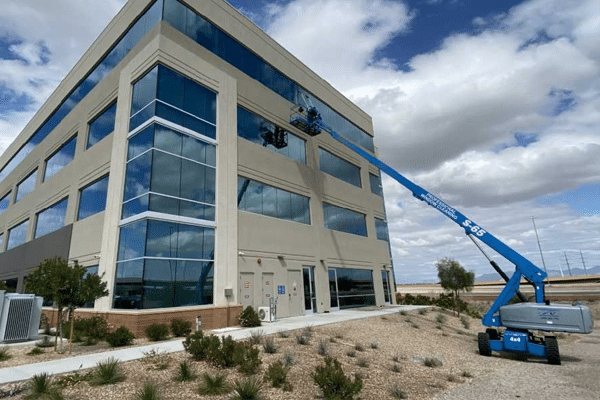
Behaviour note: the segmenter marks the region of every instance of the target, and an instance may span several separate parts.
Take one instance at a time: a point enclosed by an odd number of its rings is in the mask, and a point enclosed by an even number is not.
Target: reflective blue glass
[[[372,270],[344,268],[335,268],[337,276],[337,286],[338,300],[340,309],[355,307],[371,306],[376,305],[375,298],[375,294]]]
[[[146,251],[146,237],[148,220],[141,220],[122,226],[121,226],[117,260],[122,261],[143,257]]]
[[[301,195],[267,185],[242,177],[238,177],[238,210],[245,211],[306,224],[310,224],[310,213],[309,198]]]
[[[26,241],[27,237],[27,233],[29,220],[26,220],[21,223],[8,230],[7,251],[22,244]]]
[[[150,190],[150,183],[152,159],[153,151],[148,151],[127,163],[126,170],[124,192],[124,201],[140,196],[146,193]]]
[[[116,109],[117,103],[113,103],[112,105],[105,110],[98,116],[94,120],[89,123],[88,132],[88,136],[87,149],[88,149],[108,135],[113,132],[114,128],[115,122]]]
[[[348,209],[339,207],[323,202],[323,208],[325,227],[328,229],[349,233],[362,236],[367,236],[366,219],[365,215]]]
[[[67,206],[68,202],[66,198],[61,201],[44,210],[37,214],[36,230],[33,238],[37,238],[62,228],[64,224]]]
[[[98,275],[99,270],[99,266],[98,265],[94,265],[94,266],[87,267],[84,274],[84,278],[89,275]],[[82,308],[92,308],[94,307],[94,303],[93,301],[85,304]]]
[[[19,201],[34,190],[37,179],[37,169],[32,172],[23,180],[17,185],[15,203]]]
[[[111,72],[112,70],[150,29],[160,21],[163,2],[162,0],[157,0],[132,26],[122,39],[118,42],[90,73],[85,77],[81,84],[74,89],[23,146],[2,169],[0,172],[0,181],[2,181],[33,150],[62,120],[96,85],[99,81]]]
[[[0,199],[0,214],[1,214],[7,209],[8,209],[10,202],[10,198],[11,192],[8,192],[5,196]]]
[[[51,177],[59,171],[65,166],[72,161],[75,155],[76,145],[77,139],[78,138],[74,137],[68,141],[47,160],[46,163],[43,180],[45,181]]]
[[[144,259],[135,260],[117,263],[114,295],[113,304],[113,308],[122,309],[137,309],[142,308]]]
[[[76,219],[80,220],[105,210],[108,184],[108,175],[91,184],[81,189],[80,190],[79,201],[78,218]]]
[[[156,92],[158,76],[158,66],[156,66],[135,83],[133,87],[131,111],[131,116],[137,113],[156,99]]]
[[[154,133],[154,125],[150,125],[150,126],[146,128],[139,132],[128,140],[128,155],[127,159],[128,161],[140,155],[148,150],[153,147]]]
[[[320,169],[324,172],[353,185],[361,188],[360,169],[361,168],[323,149],[319,148]]]
[[[383,197],[383,192],[382,188],[381,177],[378,175],[374,175],[376,174],[369,173],[371,193],[372,191],[372,193]]]
[[[304,140],[286,131],[288,143],[286,147],[279,149],[268,143],[263,139],[263,135],[267,130],[274,131],[281,128],[253,113],[243,108],[238,106],[237,115],[238,136],[250,141],[258,144],[278,153],[302,163],[306,164],[306,145]]]
[[[387,222],[381,219],[377,218],[375,218],[376,235],[379,240],[389,241],[389,236]]]

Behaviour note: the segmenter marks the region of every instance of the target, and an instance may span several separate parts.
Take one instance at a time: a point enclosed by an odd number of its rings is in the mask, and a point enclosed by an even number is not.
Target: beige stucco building
[[[372,119],[274,41],[239,12],[222,0],[130,0],[102,33],[0,159],[0,278],[17,291],[23,290],[23,279],[43,260],[57,255],[104,275],[111,294],[97,301],[89,312],[104,312],[114,323],[127,325],[139,333],[144,325],[176,316],[191,319],[201,315],[203,326],[215,327],[233,324],[242,306],[267,307],[271,298],[277,298],[277,317],[282,317],[392,302],[393,275],[379,170],[326,134],[310,137],[289,124],[290,109],[307,95],[337,132],[374,153]]]

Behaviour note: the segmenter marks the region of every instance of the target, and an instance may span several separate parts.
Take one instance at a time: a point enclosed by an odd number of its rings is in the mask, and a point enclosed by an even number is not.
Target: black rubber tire
[[[548,363],[552,365],[561,365],[558,343],[556,337],[552,336],[545,336],[545,343]]]
[[[487,327],[486,332],[488,335],[490,340],[499,340],[500,338],[499,334],[497,329],[493,328],[488,328]]]
[[[491,350],[489,341],[490,339],[488,333],[485,333],[481,332],[479,333],[478,334],[478,346],[480,355],[488,357],[491,356]]]

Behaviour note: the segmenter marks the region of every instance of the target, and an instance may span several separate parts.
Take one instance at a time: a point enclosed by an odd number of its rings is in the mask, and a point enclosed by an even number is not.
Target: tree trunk
[[[74,328],[74,324],[75,320],[74,315],[74,309],[70,309],[69,315],[70,325],[70,329],[69,348],[69,354],[73,353],[72,352],[72,344]]]

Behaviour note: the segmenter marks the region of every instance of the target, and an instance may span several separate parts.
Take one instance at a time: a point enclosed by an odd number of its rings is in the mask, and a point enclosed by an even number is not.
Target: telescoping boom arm
[[[502,272],[494,261],[490,261],[496,270],[507,280],[507,284],[483,319],[484,326],[501,326],[501,322],[498,314],[500,307],[506,305],[518,293],[523,300],[524,298],[519,291],[520,282],[522,277],[529,281],[535,287],[535,303],[545,303],[544,280],[547,276],[545,272],[491,234],[486,230],[454,208],[405,177],[370,153],[341,136],[323,121],[317,109],[309,104],[305,107],[297,106],[293,108],[290,123],[311,136],[316,136],[324,130],[336,140],[357,153],[412,192],[417,199],[423,201],[443,214],[460,226],[471,239],[476,238],[487,245],[506,259],[515,265],[515,273],[509,278]],[[310,99],[304,99],[309,103]]]

